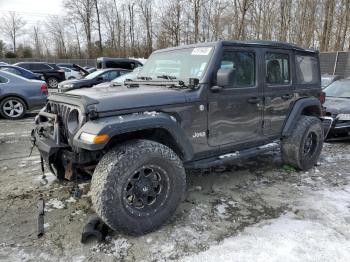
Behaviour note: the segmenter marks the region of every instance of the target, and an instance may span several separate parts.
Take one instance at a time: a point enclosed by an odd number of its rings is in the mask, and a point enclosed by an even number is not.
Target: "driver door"
[[[253,48],[228,48],[223,51],[220,68],[234,69],[234,82],[217,92],[209,91],[208,133],[208,144],[211,146],[217,146],[233,144],[238,144],[256,140],[261,138],[262,125],[263,93],[262,84],[258,77],[259,70],[258,63],[258,59],[259,55],[258,51]]]

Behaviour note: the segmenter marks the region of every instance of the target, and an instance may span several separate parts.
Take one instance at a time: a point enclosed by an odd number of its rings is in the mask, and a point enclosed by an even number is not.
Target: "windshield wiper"
[[[138,79],[145,80],[149,81],[147,80],[152,80],[152,77],[146,76],[140,76],[138,77],[136,78]]]
[[[167,79],[168,80],[173,80],[177,78],[175,76],[167,75],[159,75],[161,76],[157,76],[157,78]]]

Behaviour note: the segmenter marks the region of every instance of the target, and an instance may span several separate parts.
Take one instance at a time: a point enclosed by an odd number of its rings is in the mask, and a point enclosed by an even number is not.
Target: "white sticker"
[[[212,49],[211,47],[197,47],[199,48],[194,48],[191,54],[192,55],[200,56],[204,56],[209,55],[209,54]]]

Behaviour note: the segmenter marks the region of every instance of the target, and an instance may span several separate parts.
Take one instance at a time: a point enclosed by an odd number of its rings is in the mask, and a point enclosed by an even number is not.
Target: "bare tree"
[[[94,6],[95,2],[94,0],[65,0],[65,6],[68,11],[69,16],[73,18],[74,18],[75,21],[79,21],[82,25],[86,36],[87,48],[89,57],[92,57],[92,29],[94,14],[95,4]]]
[[[24,34],[24,30],[23,30],[26,23],[23,18],[14,12],[10,12],[2,18],[2,25],[1,27],[2,31],[7,38],[12,42],[13,51],[16,55],[16,49],[17,39]]]
[[[99,9],[98,0],[93,1],[95,2],[95,6],[97,19],[97,23],[99,39],[99,42],[98,42],[100,54],[102,54],[103,50],[102,41],[101,31],[100,14]]]

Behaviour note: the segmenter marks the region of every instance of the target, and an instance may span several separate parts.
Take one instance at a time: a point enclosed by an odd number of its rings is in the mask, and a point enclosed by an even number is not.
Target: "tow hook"
[[[89,237],[96,237],[98,241],[103,241],[105,238],[108,232],[108,226],[96,215],[92,216],[91,216],[87,224],[84,226],[81,239],[81,243],[86,243]]]

